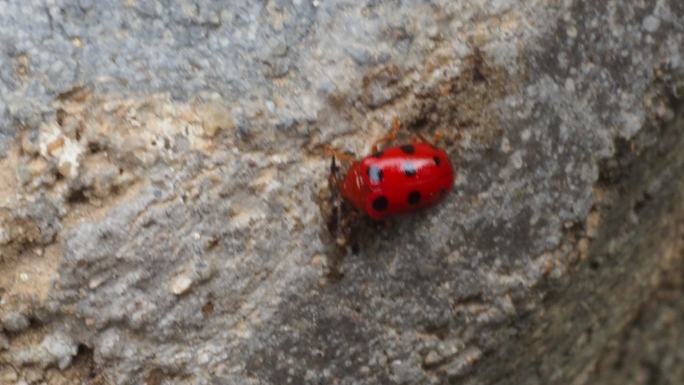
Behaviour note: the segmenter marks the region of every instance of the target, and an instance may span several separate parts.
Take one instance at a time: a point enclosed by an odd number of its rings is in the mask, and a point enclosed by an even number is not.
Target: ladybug
[[[420,136],[409,143],[378,150],[378,143],[393,141],[400,126],[399,120],[395,119],[390,134],[373,143],[371,154],[359,160],[352,156],[326,147],[328,153],[333,153],[328,180],[330,193],[328,230],[338,247],[330,262],[329,277],[339,278],[343,275],[339,269],[339,263],[350,243],[354,254],[358,253],[359,220],[361,216],[369,217],[374,223],[381,223],[382,219],[396,215],[410,213],[433,205],[441,201],[452,188],[454,177],[454,169],[445,151],[434,146],[427,140]],[[337,165],[335,157],[352,162],[344,174]]]
[[[331,179],[331,188],[338,188],[342,197],[358,210],[365,213],[374,220],[380,220],[395,215],[409,213],[439,203],[452,188],[454,177],[454,169],[445,151],[434,146],[421,137],[403,145],[395,146],[379,150],[377,143],[373,146],[373,153],[352,163],[343,178],[338,177],[339,170],[336,166],[334,156],[331,167],[331,173],[335,174]],[[393,140],[400,124],[395,120],[392,133],[378,142]]]
[[[436,204],[451,190],[454,178],[453,167],[445,151],[423,142],[414,141],[411,143],[387,148],[381,151],[377,151],[352,164],[340,185],[341,195],[357,209],[362,211],[375,220],[380,220],[390,216],[412,212]]]

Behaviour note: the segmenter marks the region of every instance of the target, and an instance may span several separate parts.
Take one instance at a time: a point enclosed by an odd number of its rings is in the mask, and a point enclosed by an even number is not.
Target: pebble
[[[180,295],[186,292],[192,285],[193,281],[189,275],[183,274],[175,277],[171,283],[170,288],[172,293],[176,295]]]
[[[424,359],[424,365],[427,366],[433,366],[439,363],[442,359],[442,357],[434,350],[430,350]]]

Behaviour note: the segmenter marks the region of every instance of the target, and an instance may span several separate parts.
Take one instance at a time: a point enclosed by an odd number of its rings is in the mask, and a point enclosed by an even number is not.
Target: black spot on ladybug
[[[372,205],[372,206],[374,210],[379,212],[383,211],[388,208],[388,203],[389,203],[386,197],[384,196],[378,196],[373,200]]]
[[[440,158],[438,156],[434,156],[433,159],[435,163],[436,166],[439,166],[441,162]]]
[[[447,192],[445,188],[440,188],[440,193],[443,195],[447,193],[445,192]]]
[[[369,176],[371,183],[376,184],[380,183],[382,181],[383,177],[383,171],[377,166],[371,166],[367,168],[367,175]]]
[[[412,177],[416,175],[417,172],[415,166],[411,163],[407,162],[402,165],[402,170],[406,176]]]
[[[415,148],[413,145],[407,144],[409,145],[404,145],[400,146],[401,151],[407,154],[411,154],[415,153]]]
[[[420,192],[416,191],[413,191],[408,194],[408,203],[411,205],[415,205],[419,203],[421,198]]]
[[[378,151],[372,154],[372,156],[376,158],[378,158],[382,157],[383,153],[383,151]]]

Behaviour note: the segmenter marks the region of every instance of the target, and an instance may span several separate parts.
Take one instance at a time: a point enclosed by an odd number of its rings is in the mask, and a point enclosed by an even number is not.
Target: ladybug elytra
[[[392,128],[389,134],[375,142],[372,147],[372,154],[353,162],[341,180],[333,155],[329,183],[332,190],[337,190],[340,196],[358,210],[365,212],[371,219],[380,220],[389,216],[408,213],[436,204],[451,190],[454,178],[454,170],[450,160],[445,151],[436,147],[421,136],[410,143],[378,150],[378,144],[395,140],[397,133],[402,125],[396,117],[392,123]],[[342,206],[339,202],[334,207]],[[347,154],[341,156],[347,158]]]
[[[364,212],[373,219],[379,220],[389,216],[411,212],[433,205],[438,202],[451,190],[454,178],[453,167],[445,151],[423,142],[415,141],[409,144],[391,147],[376,152],[352,164],[339,186],[342,196],[357,209]]]

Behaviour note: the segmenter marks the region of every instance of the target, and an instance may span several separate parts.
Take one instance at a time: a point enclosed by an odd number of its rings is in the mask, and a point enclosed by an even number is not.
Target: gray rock
[[[55,361],[60,369],[64,369],[69,366],[73,358],[77,352],[77,346],[71,336],[61,333],[56,333],[47,336],[40,345],[47,352],[50,357],[50,361]]]
[[[3,315],[2,318],[2,326],[6,331],[15,333],[20,332],[24,330],[29,327],[30,323],[26,316],[18,312],[10,312]]]
[[[684,176],[681,91],[684,87],[684,6],[676,0],[647,4],[617,1],[522,4],[499,0],[377,2],[373,1],[95,1],[57,0],[45,4],[9,0],[0,11],[0,181],[0,247],[1,257],[3,313],[27,306],[40,315],[42,342],[3,351],[2,359],[20,368],[70,365],[82,344],[83,361],[101,370],[110,383],[336,383],[347,384],[533,383],[553,384],[591,382],[590,369],[648,299],[662,288],[660,271],[681,256],[682,181]],[[326,270],[339,252],[325,227],[328,159],[323,145],[365,154],[371,142],[387,132],[395,115],[404,123],[400,138],[438,133],[457,171],[454,190],[440,206],[378,226],[358,224],[358,252],[341,258],[342,280],[326,279]],[[33,291],[13,277],[32,266],[45,277],[35,280]]]
[[[22,365],[38,365],[44,369],[51,365],[56,365],[59,369],[63,370],[68,367],[71,363],[78,350],[77,345],[72,337],[62,332],[56,331],[46,336],[39,345],[30,347],[16,353],[16,361]]]
[[[18,376],[15,370],[11,368],[7,367],[8,368],[1,368],[0,371],[0,380],[1,380],[6,383],[17,383]]]
[[[0,351],[8,349],[10,345],[9,346],[9,341],[7,337],[4,333],[0,332]]]
[[[680,348],[684,342],[684,331],[678,325],[684,322],[684,298],[681,294],[684,290],[684,263],[680,260],[673,263],[663,274],[664,278],[652,300],[644,304],[638,311],[638,316],[624,329],[624,334],[610,343],[605,352],[598,360],[590,381],[596,379],[596,383],[609,384],[623,384],[627,382],[638,384],[647,384],[665,380],[681,384],[684,380],[684,373],[680,369],[684,361]]]

